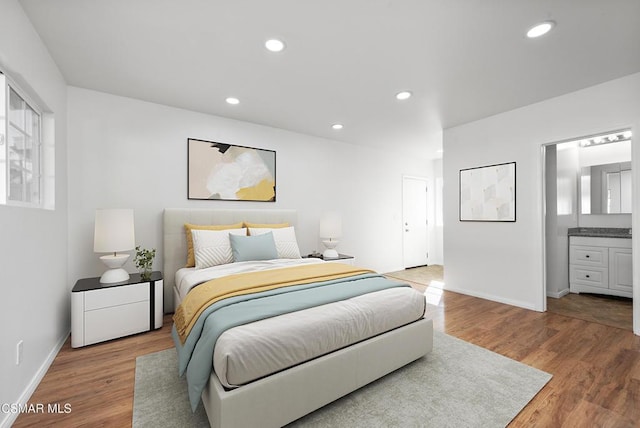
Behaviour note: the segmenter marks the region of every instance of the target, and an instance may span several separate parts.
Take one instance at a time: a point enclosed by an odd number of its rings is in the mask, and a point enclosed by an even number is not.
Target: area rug
[[[297,427],[504,427],[517,415],[551,378],[549,374],[435,330],[433,351],[425,357],[374,382],[290,424]],[[136,358],[136,365],[133,420],[132,428],[153,427],[209,427],[201,402],[195,414],[191,412],[187,396],[186,382],[177,376],[176,350],[172,349]]]

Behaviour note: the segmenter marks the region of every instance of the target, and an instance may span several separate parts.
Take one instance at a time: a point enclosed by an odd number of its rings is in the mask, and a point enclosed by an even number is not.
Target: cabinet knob
[[[586,278],[590,278],[590,275],[586,275]]]
[[[590,258],[590,255],[588,254],[584,257],[589,258]]]

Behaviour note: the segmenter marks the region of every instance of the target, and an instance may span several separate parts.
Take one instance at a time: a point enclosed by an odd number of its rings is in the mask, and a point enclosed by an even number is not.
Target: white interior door
[[[427,211],[427,180],[424,178],[403,176],[403,262],[405,268],[420,266],[426,265],[428,260],[428,234]]]

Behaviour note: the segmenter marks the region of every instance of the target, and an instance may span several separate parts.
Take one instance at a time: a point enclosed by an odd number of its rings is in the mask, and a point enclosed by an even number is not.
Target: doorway
[[[402,209],[403,241],[403,264],[404,268],[409,268],[427,265],[428,261],[428,234],[427,203],[428,182],[426,178],[410,176],[403,176]]]
[[[631,205],[632,194],[629,180],[622,178],[631,174],[631,130],[622,130],[562,141],[543,146],[544,179],[544,209],[545,283],[547,300],[547,311],[592,322],[633,330],[633,320],[630,230],[632,222]],[[602,265],[597,267],[587,260],[587,267],[579,260],[578,251],[582,251],[592,245],[589,251],[604,250]],[[625,246],[625,263],[621,264],[616,256],[615,247],[602,250],[601,246]],[[618,235],[624,245],[602,241]],[[624,277],[624,287],[618,287],[619,271]],[[570,236],[583,235],[575,239]]]

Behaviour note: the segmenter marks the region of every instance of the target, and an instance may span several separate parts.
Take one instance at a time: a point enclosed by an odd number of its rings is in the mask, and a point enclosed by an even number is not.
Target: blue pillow
[[[278,255],[272,231],[263,234],[252,236],[245,236],[229,234],[230,241],[234,262],[264,260],[277,259]]]

